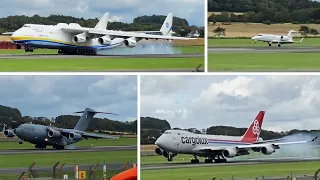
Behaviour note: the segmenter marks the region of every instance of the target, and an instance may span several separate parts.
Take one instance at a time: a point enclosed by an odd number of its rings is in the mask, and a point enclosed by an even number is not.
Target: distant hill
[[[166,130],[170,129],[170,125],[166,120],[162,120],[157,118],[149,117],[141,117],[141,144],[154,144],[155,140]],[[215,135],[238,136],[242,136],[248,128],[240,128],[228,126],[212,126],[206,129],[207,134]],[[313,135],[317,134],[318,135],[320,134],[320,130],[313,130],[309,131],[305,130],[299,130],[295,129],[287,132],[276,132],[264,130],[261,131],[260,137],[264,139],[264,140],[280,138],[285,136],[302,133],[313,134]],[[183,129],[194,133],[200,134],[202,132],[201,131],[194,128],[189,128],[187,129]],[[178,127],[174,128],[171,129],[179,129],[181,129]]]
[[[213,21],[222,22],[228,21],[233,22],[254,22],[261,23],[265,22],[276,23],[320,23],[320,3],[316,1],[304,0],[251,0],[208,0],[208,12],[233,12],[242,13],[244,14],[238,14],[230,13],[227,17],[225,13],[221,13],[220,15],[212,14],[209,19],[210,22],[215,22]]]
[[[67,115],[63,115],[56,117],[51,118],[43,117],[38,117],[22,116],[20,111],[16,108],[13,108],[0,105],[0,118],[1,130],[2,128],[2,124],[6,124],[10,127],[15,128],[21,124],[25,123],[29,123],[46,125],[50,125],[63,128],[74,128],[80,117],[80,116]],[[124,122],[112,120],[105,118],[95,118],[90,124],[87,130],[92,131],[96,130],[99,131],[109,131],[110,135],[110,131],[123,132],[128,132],[133,134],[137,134],[137,121],[129,122]]]

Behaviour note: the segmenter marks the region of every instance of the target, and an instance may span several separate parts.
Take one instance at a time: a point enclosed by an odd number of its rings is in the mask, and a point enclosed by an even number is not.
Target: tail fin
[[[113,113],[98,112],[93,110],[89,108],[87,108],[83,111],[75,112],[76,113],[83,113],[79,120],[74,129],[77,130],[81,131],[85,131],[87,128],[89,124],[93,119],[94,115],[98,113],[105,114],[109,114],[118,115]]]
[[[173,16],[173,14],[171,13],[169,13],[166,18],[160,30],[160,31],[162,34],[163,35],[168,36],[168,35],[170,36],[172,32]]]
[[[297,31],[291,30],[289,31],[287,36],[291,39],[293,38],[293,33],[297,33],[295,32]]]
[[[246,131],[244,135],[241,137],[243,137],[241,141],[244,142],[249,143],[253,143],[258,141],[261,130],[262,125],[264,116],[265,115],[265,111],[260,111],[253,122],[252,123]]]
[[[102,17],[95,27],[94,29],[105,30],[107,29],[108,22],[109,16],[109,12],[106,12]]]

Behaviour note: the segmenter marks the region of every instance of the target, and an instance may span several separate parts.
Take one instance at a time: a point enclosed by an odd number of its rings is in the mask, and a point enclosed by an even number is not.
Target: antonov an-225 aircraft
[[[226,158],[232,158],[236,156],[248,155],[250,150],[254,152],[260,152],[265,155],[269,155],[275,152],[275,149],[280,149],[281,145],[298,144],[307,143],[315,141],[317,137],[309,141],[281,142],[277,142],[284,139],[263,140],[263,139],[259,137],[261,131],[261,127],[263,120],[265,112],[264,111],[260,111],[256,118],[249,127],[243,136],[223,136],[213,135],[195,134],[187,131],[177,130],[167,130],[157,139],[155,144],[159,147],[155,149],[156,154],[166,157],[168,161],[172,161],[174,156],[178,154],[190,154],[194,156],[194,159],[191,160],[191,163],[199,163],[199,159],[196,157],[206,157],[205,163],[213,163],[213,159],[215,163],[223,163],[227,162]]]
[[[23,124],[14,129],[9,129],[4,126],[2,132],[4,136],[11,138],[16,136],[20,139],[19,144],[21,144],[25,141],[35,144],[35,148],[39,149],[43,149],[47,146],[52,146],[57,149],[64,149],[68,145],[78,142],[84,139],[92,138],[97,139],[105,138],[112,139],[119,139],[116,137],[110,136],[85,132],[89,124],[93,119],[94,115],[98,113],[118,115],[113,113],[98,112],[93,110],[87,107],[84,111],[76,112],[77,113],[83,113],[79,120],[74,129],[66,129],[48,126],[39,125],[35,124]]]
[[[173,19],[173,14],[169,13],[160,30],[161,31],[130,32],[106,30],[108,21],[109,13],[105,13],[96,26],[92,28],[81,27],[79,24],[73,23],[68,24],[64,23],[60,23],[56,25],[46,25],[26,24],[21,28],[13,33],[11,38],[14,43],[24,46],[26,52],[33,52],[33,48],[59,49],[58,54],[69,54],[92,55],[96,55],[99,50],[109,49],[124,45],[128,47],[135,47],[140,40],[144,39],[149,40],[147,39],[179,40],[189,40],[194,38],[173,37],[172,27]]]

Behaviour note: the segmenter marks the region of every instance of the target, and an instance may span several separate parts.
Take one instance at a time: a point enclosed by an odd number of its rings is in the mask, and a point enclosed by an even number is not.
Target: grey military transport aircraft
[[[2,132],[4,136],[12,138],[16,136],[20,139],[19,144],[22,144],[24,140],[30,143],[35,144],[35,148],[39,149],[43,149],[47,146],[52,146],[57,149],[64,149],[68,145],[81,141],[82,139],[86,139],[90,138],[99,139],[103,138],[118,139],[117,137],[103,135],[90,133],[85,132],[89,124],[93,119],[94,115],[98,113],[107,114],[118,115],[113,113],[98,112],[93,110],[87,107],[84,111],[76,112],[74,113],[83,113],[79,120],[74,129],[66,129],[48,126],[39,125],[35,124],[23,124],[14,129],[8,129],[6,125],[4,125]]]

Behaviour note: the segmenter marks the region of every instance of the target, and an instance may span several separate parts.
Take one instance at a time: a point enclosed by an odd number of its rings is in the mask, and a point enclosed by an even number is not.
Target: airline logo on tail
[[[255,119],[247,130],[243,136],[243,139],[240,141],[247,143],[254,143],[258,141],[259,140],[259,136],[261,132],[261,128],[265,112],[266,111],[260,111]]]

